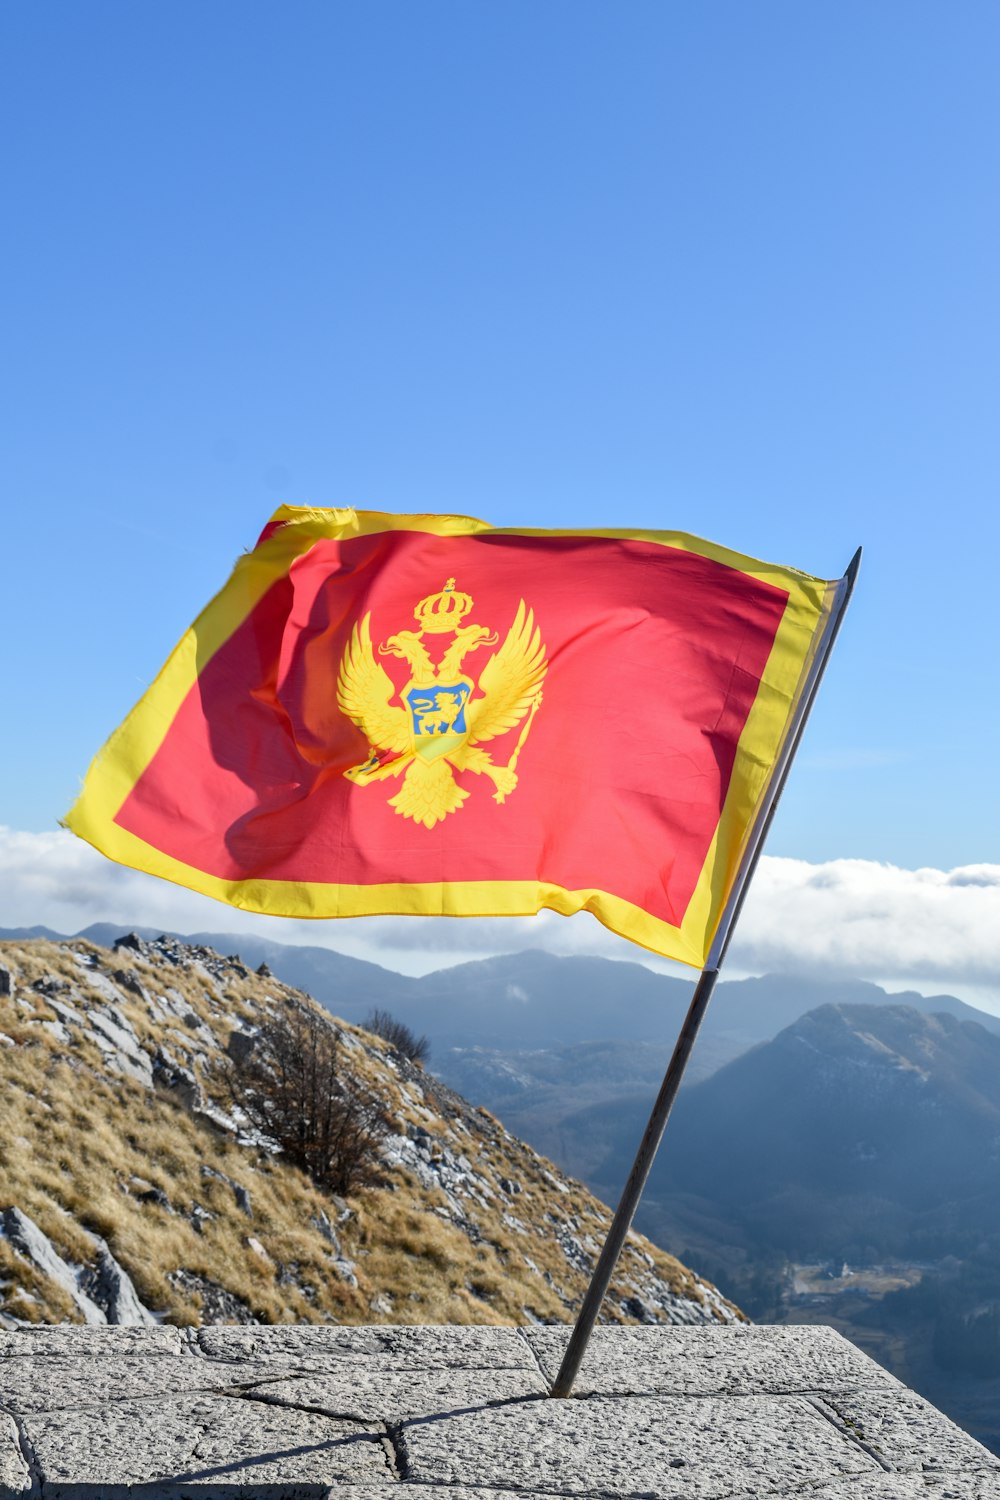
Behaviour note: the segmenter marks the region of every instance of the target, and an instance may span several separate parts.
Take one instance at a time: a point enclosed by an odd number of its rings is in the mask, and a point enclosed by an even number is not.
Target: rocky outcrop
[[[97,1236],[87,1236],[93,1243],[94,1257],[90,1264],[74,1265],[65,1260],[38,1226],[16,1206],[8,1206],[0,1215],[0,1231],[15,1252],[29,1259],[42,1275],[50,1278],[67,1293],[87,1324],[154,1326],[157,1319],[141,1304],[131,1279],[111,1253],[106,1243]]]

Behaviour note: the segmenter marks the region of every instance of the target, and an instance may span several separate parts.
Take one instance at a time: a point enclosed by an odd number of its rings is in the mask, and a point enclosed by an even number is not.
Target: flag
[[[391,913],[477,916],[589,911],[610,929],[661,955],[702,967],[790,730],[835,594],[835,586],[791,569],[761,563],[688,535],[614,528],[580,531],[493,528],[471,518],[282,507],[172,654],[152,686],[94,761],[66,825],[113,859],[255,912],[314,919]]]

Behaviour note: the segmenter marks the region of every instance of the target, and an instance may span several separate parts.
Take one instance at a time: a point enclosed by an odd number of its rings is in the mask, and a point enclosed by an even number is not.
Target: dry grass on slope
[[[377,1038],[338,1022],[345,1060],[358,1084],[380,1096],[389,1124],[380,1186],[363,1189],[348,1204],[321,1194],[302,1173],[236,1128],[220,1069],[231,1032],[311,1000],[238,963],[176,944],[110,952],[84,943],[0,942],[0,963],[13,974],[13,995],[0,995],[0,1211],[15,1204],[39,1226],[67,1262],[88,1263],[98,1234],[131,1277],[144,1305],[177,1324],[212,1320],[501,1323],[567,1319],[580,1299],[609,1215],[582,1187],[560,1178],[553,1167]],[[630,1299],[640,1297],[662,1320],[734,1316],[717,1294],[676,1261],[633,1235],[609,1303],[610,1315],[628,1322]],[[0,1238],[0,1309],[22,1320],[57,1321],[80,1317],[66,1293]],[[132,1078],[92,1023],[117,1016],[131,1026],[142,1066]],[[138,1080],[151,1065],[154,1084]]]

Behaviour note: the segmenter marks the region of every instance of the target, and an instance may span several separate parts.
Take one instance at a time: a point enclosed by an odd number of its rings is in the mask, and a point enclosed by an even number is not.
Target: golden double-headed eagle
[[[493,799],[501,805],[517,784],[516,764],[541,700],[548,660],[533,614],[522,598],[503,645],[489,658],[476,683],[462,670],[466,655],[483,647],[495,645],[500,637],[481,625],[461,623],[474,605],[470,596],[456,591],[454,579],[449,579],[442,590],[419,601],[414,611],[419,630],[400,630],[377,648],[380,655],[398,657],[408,662],[411,677],[397,693],[396,685],[375,658],[370,631],[370,611],[354,627],[340,666],[337,704],[369,740],[368,760],[344,773],[358,787],[402,775],[402,784],[390,803],[397,813],[428,828],[460,808],[470,793],[456,783],[453,771],[486,774],[494,783]],[[480,745],[513,730],[523,720],[522,731],[507,763],[498,765]],[[424,638],[443,634],[454,637],[437,663],[432,660]]]

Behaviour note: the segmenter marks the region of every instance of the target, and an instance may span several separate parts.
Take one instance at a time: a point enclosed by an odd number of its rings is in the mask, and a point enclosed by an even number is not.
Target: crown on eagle
[[[414,610],[414,615],[424,632],[432,634],[445,633],[455,630],[474,604],[470,595],[455,591],[455,578],[449,578],[442,591],[421,599]]]

